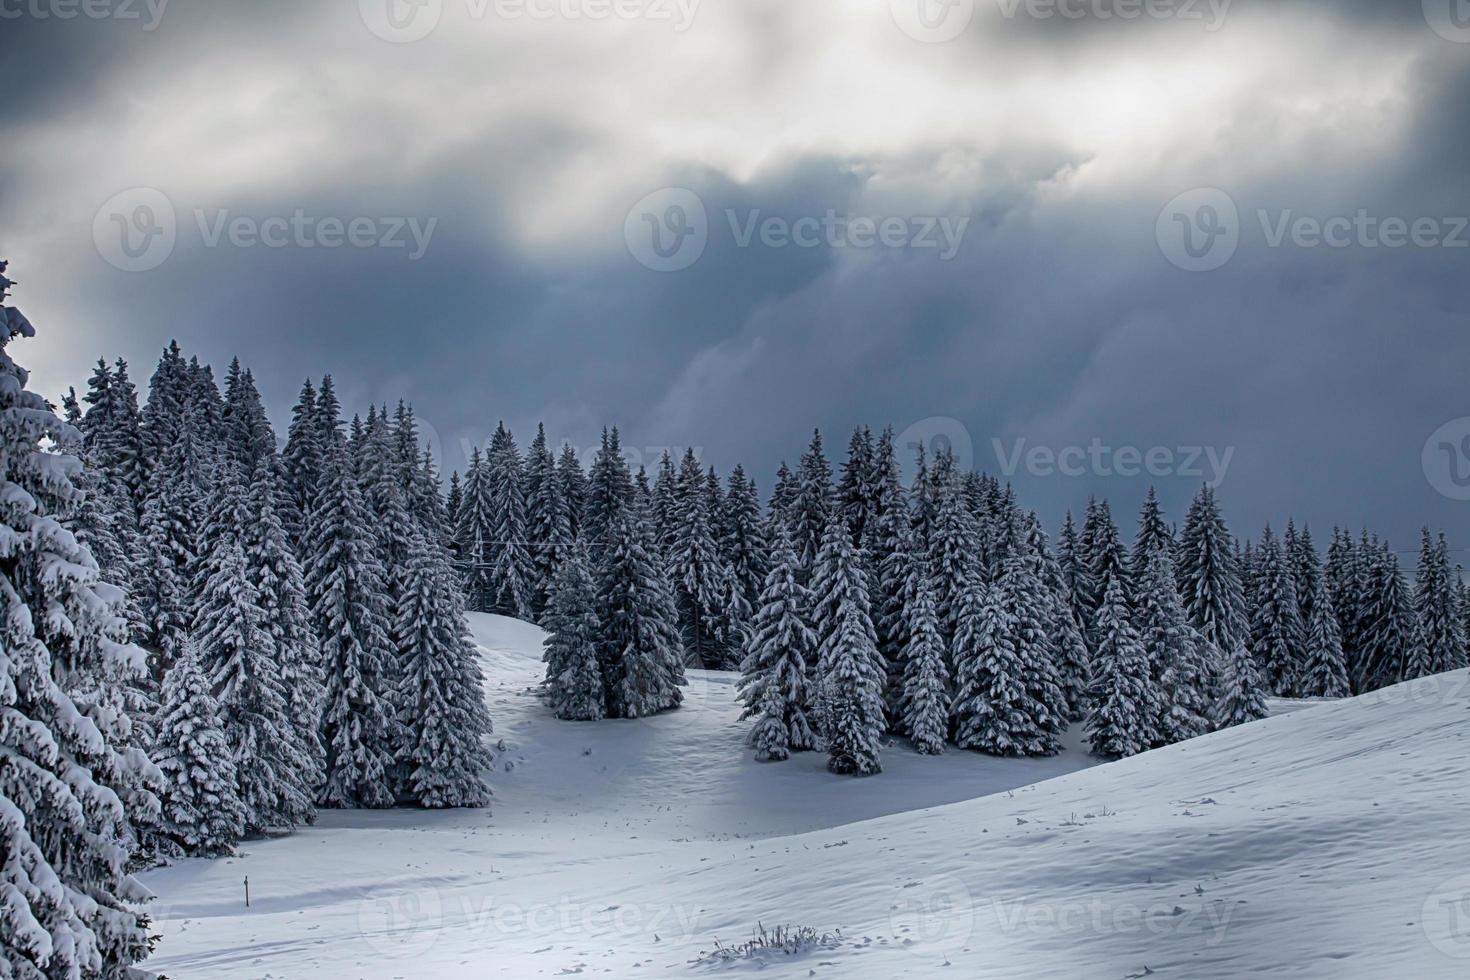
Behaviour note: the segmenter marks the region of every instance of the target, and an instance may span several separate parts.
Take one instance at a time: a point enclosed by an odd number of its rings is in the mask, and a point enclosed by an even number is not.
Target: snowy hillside
[[[760,962],[726,962],[700,954],[747,938],[757,924],[811,926],[831,936],[821,949],[764,960],[767,976],[1211,977],[1463,977],[1470,965],[1470,836],[1466,831],[1470,684],[1465,671],[1417,681],[1351,701],[1313,706],[1107,766],[1097,766],[1076,747],[1051,760],[1001,760],[959,751],[925,759],[899,744],[884,751],[884,774],[863,780],[827,776],[816,753],[765,766],[750,761],[730,676],[695,671],[679,712],[634,722],[570,723],[551,720],[529,690],[539,677],[540,630],[510,620],[475,615],[499,749],[489,811],[324,811],[318,825],[281,840],[247,842],[232,861],[190,861],[146,875],[163,941],[150,966],[173,977],[682,976],[754,970]]]

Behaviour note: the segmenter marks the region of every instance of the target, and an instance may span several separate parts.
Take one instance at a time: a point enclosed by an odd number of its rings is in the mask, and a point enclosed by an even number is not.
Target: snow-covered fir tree
[[[1161,692],[1155,680],[1149,654],[1132,621],[1120,574],[1110,574],[1095,620],[1096,647],[1093,652],[1091,680],[1088,693],[1090,708],[1086,723],[1088,742],[1094,754],[1110,757],[1126,757],[1145,751],[1159,741],[1158,721],[1164,713]]]
[[[1058,737],[1065,724],[1066,706],[1051,659],[1046,633],[1051,604],[1022,554],[1007,558],[1000,577],[993,585],[973,584],[965,595],[953,646],[956,688],[953,706],[957,745],[1002,756],[1049,756],[1060,750]]]
[[[1153,555],[1156,551],[1167,551],[1172,555],[1176,544],[1169,526],[1165,521],[1155,488],[1150,486],[1139,514],[1138,527],[1133,548],[1130,572],[1135,581],[1145,575]]]
[[[1294,696],[1305,658],[1306,631],[1300,617],[1300,607],[1290,563],[1268,525],[1256,551],[1255,592],[1250,635],[1250,648],[1269,692],[1282,696]]]
[[[808,620],[812,604],[809,591],[802,585],[800,564],[784,525],[777,525],[769,570],[746,641],[738,693],[745,707],[740,718],[757,718],[750,737],[759,761],[786,759],[790,752],[816,748],[816,737],[808,717],[815,700],[810,672],[816,661],[818,642]]]
[[[814,431],[812,439],[801,459],[795,478],[794,494],[789,504],[788,519],[790,523],[794,547],[809,575],[814,566],[829,524],[839,509],[832,484],[832,471],[825,455],[820,431]]]
[[[494,590],[490,572],[494,537],[494,519],[490,493],[489,466],[477,446],[471,450],[468,468],[462,486],[462,497],[455,526],[454,539],[456,551],[465,568],[465,589],[470,609],[474,611],[489,611]]]
[[[681,462],[674,491],[672,521],[664,552],[675,587],[680,630],[686,664],[719,669],[738,659],[738,647],[729,648],[721,624],[727,599],[728,573],[719,559],[704,473],[692,450],[687,449]]]
[[[728,569],[746,604],[753,610],[758,608],[773,555],[761,509],[758,490],[754,481],[747,476],[742,466],[737,464],[731,472],[727,486],[722,522],[719,529],[718,547],[721,560]]]
[[[1202,655],[1203,641],[1188,621],[1175,581],[1172,549],[1155,548],[1150,551],[1148,564],[1136,579],[1136,609],[1134,620],[1148,661],[1159,712],[1154,721],[1156,744],[1169,744],[1208,732],[1208,694],[1204,687]]]
[[[325,756],[324,783],[317,797],[321,804],[334,807],[392,805],[395,800],[393,747],[397,738],[392,706],[396,653],[391,640],[382,571],[376,557],[376,540],[367,525],[367,512],[343,444],[328,449],[318,501],[310,520],[306,569],[307,595],[319,643],[326,686],[322,733]]]
[[[1361,606],[1366,618],[1359,631],[1358,661],[1350,666],[1350,675],[1359,693],[1395,684],[1405,679],[1413,653],[1423,642],[1413,604],[1413,595],[1396,557],[1384,543],[1371,548],[1365,579],[1367,590]]]
[[[543,658],[547,666],[545,681],[549,704],[556,717],[566,720],[589,721],[599,720],[607,714],[602,674],[597,651],[600,629],[596,613],[596,594],[585,547],[578,542],[571,547],[557,572],[545,618],[546,637]]]
[[[534,586],[534,571],[526,546],[525,498],[522,483],[522,462],[511,433],[501,422],[494,433],[486,460],[491,528],[488,548],[490,603],[487,611],[520,618],[529,617]]]
[[[927,568],[921,558],[914,572],[914,584],[908,614],[903,618],[910,632],[902,652],[901,697],[898,712],[898,727],[909,736],[917,751],[923,754],[939,754],[943,752],[949,729],[950,705],[949,676],[946,664],[946,646],[939,629],[938,616]]]
[[[866,524],[877,515],[877,481],[874,439],[871,430],[865,426],[854,430],[849,442],[847,458],[843,465],[836,489],[836,503],[853,537],[855,545],[861,545],[865,538]]]
[[[839,514],[832,515],[812,572],[813,626],[818,639],[817,662],[819,726],[828,743],[828,768],[839,774],[868,774],[880,771],[880,739],[885,727],[884,689],[887,673],[878,653],[870,611],[866,573],[860,551],[854,547],[845,522]]]
[[[569,503],[557,472],[556,461],[547,442],[544,425],[538,425],[537,434],[530,447],[526,464],[527,531],[533,575],[530,613],[540,620],[549,603],[558,569],[570,550],[573,540],[573,523]]]
[[[1187,514],[1178,547],[1177,570],[1180,592],[1192,626],[1201,633],[1211,648],[1207,666],[1211,692],[1215,690],[1220,663],[1227,651],[1233,651],[1237,642],[1244,645],[1249,634],[1241,582],[1231,536],[1212,490],[1205,485],[1193,500]]]
[[[52,451],[48,446],[73,444],[80,437],[55,415],[42,397],[27,390],[28,372],[13,360],[7,347],[17,338],[34,336],[34,328],[18,310],[4,304],[11,283],[0,261],[0,535],[6,543],[0,573],[4,657],[0,657],[0,898],[4,937],[0,945],[0,974],[17,977],[122,977],[150,951],[146,916],[136,907],[149,895],[126,871],[136,843],[129,809],[147,805],[156,821],[159,801],[143,788],[145,779],[162,779],[148,759],[128,748],[131,733],[128,716],[72,697],[78,681],[117,683],[142,672],[142,656],[120,642],[127,626],[118,614],[121,596],[101,580],[93,557],[60,522],[78,502],[76,458]]]
[[[230,854],[245,832],[246,808],[239,798],[236,754],[221,723],[220,710],[200,665],[197,648],[187,639],[163,683],[161,716],[153,758],[165,777],[161,797],[164,828],[186,854],[204,856]]]
[[[1306,654],[1298,693],[1304,697],[1341,698],[1349,696],[1350,690],[1338,619],[1327,585],[1326,576],[1317,578],[1311,602],[1311,615],[1307,625],[1307,639]]]
[[[464,618],[463,601],[448,558],[441,545],[421,528],[412,535],[395,630],[397,640],[398,684],[394,699],[397,735],[396,758],[404,796],[428,808],[483,806],[489,800],[482,774],[492,763],[484,739],[491,730],[476,653]]]
[[[1254,658],[1243,641],[1238,640],[1224,659],[1221,671],[1220,694],[1213,706],[1214,721],[1217,727],[1224,728],[1265,718],[1269,713],[1265,700],[1266,689]]]
[[[1415,678],[1466,667],[1466,642],[1459,602],[1459,590],[1450,565],[1448,547],[1443,533],[1435,540],[1427,527],[1423,529],[1414,600],[1421,641],[1415,645],[1407,663],[1406,678]]]
[[[600,628],[598,656],[603,675],[607,715],[616,718],[639,718],[676,707],[682,702],[683,660],[671,587],[654,557],[651,533],[643,519],[628,506],[615,513],[607,529],[598,571],[596,612]]]

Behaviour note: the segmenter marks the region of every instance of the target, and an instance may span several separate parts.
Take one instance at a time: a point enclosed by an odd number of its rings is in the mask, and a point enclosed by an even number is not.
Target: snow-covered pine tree
[[[1161,550],[1170,552],[1171,558],[1175,547],[1175,541],[1168,525],[1165,521],[1155,488],[1150,486],[1140,512],[1132,556],[1131,575],[1136,580],[1146,574],[1153,554]]]
[[[1096,631],[1096,611],[1100,608],[1108,588],[1116,580],[1126,600],[1131,602],[1130,562],[1126,549],[1122,543],[1120,531],[1112,515],[1108,501],[1103,500],[1097,503],[1089,502],[1088,519],[1083,531],[1084,555],[1093,589],[1085,601],[1086,624],[1090,631],[1089,642],[1094,649],[1100,641]]]
[[[1414,610],[1412,593],[1402,572],[1397,556],[1384,543],[1372,548],[1367,581],[1370,590],[1364,605],[1368,618],[1361,635],[1360,660],[1356,666],[1355,684],[1359,692],[1372,690],[1398,683],[1406,677],[1411,655],[1422,640]]]
[[[813,624],[818,640],[817,665],[819,720],[828,745],[828,769],[839,774],[869,774],[881,771],[879,740],[885,728],[884,688],[887,674],[876,647],[876,638],[871,619],[866,573],[861,552],[853,546],[847,526],[840,514],[832,515],[812,572]]]
[[[225,453],[236,462],[244,473],[251,473],[260,462],[274,458],[277,451],[275,433],[266,415],[263,404],[251,372],[241,368],[238,358],[233,358],[228,371],[222,420]]]
[[[666,448],[661,455],[656,476],[650,489],[648,509],[656,543],[662,555],[667,556],[677,549],[678,521],[677,511],[679,506],[680,496],[678,472],[671,453]]]
[[[161,716],[153,758],[165,777],[161,797],[164,829],[186,854],[202,856],[230,855],[246,830],[246,808],[239,798],[236,753],[221,723],[219,706],[210,690],[210,684],[199,664],[198,650],[191,640],[186,641],[163,683]]]
[[[497,427],[486,459],[491,520],[491,535],[489,581],[491,600],[489,611],[524,619],[530,616],[532,595],[534,590],[534,571],[526,546],[525,504],[521,458],[510,432],[502,421]]]
[[[248,518],[240,533],[248,580],[262,614],[261,627],[269,646],[230,668],[232,696],[224,706],[226,719],[241,724],[246,713],[261,715],[259,720],[248,722],[259,743],[273,729],[280,734],[278,743],[262,744],[263,758],[245,762],[269,767],[269,773],[242,773],[241,794],[256,819],[247,825],[254,829],[289,827],[315,821],[314,795],[323,778],[324,757],[320,728],[325,696],[319,648],[311,627],[303,573],[277,511],[281,496],[270,459],[261,459],[251,478],[246,501]],[[252,660],[257,676],[244,675]]]
[[[1252,655],[1243,641],[1237,641],[1224,661],[1221,673],[1221,693],[1214,705],[1214,720],[1217,727],[1224,728],[1265,718],[1269,713],[1265,699],[1265,686]]]
[[[1297,533],[1293,522],[1289,520],[1287,529],[1286,556],[1290,565],[1300,609],[1300,617],[1305,629],[1309,625],[1312,617],[1312,601],[1317,592],[1317,581],[1323,577],[1321,560],[1316,550],[1309,527],[1305,526]]]
[[[1060,750],[1059,735],[1065,724],[1065,704],[1051,658],[1046,633],[1050,604],[1023,554],[1006,558],[1000,578],[991,585],[974,585],[966,594],[953,648],[956,665],[954,711],[957,746],[1004,756],[1050,756]]]
[[[1093,588],[1090,572],[1083,558],[1080,540],[1070,511],[1068,511],[1058,538],[1058,561],[1067,590],[1067,596],[1079,628],[1083,628],[1082,611],[1085,606],[1086,596],[1091,594]]]
[[[1148,652],[1132,622],[1127,599],[1119,573],[1109,575],[1103,599],[1097,610],[1095,622],[1096,645],[1092,660],[1092,675],[1089,690],[1090,711],[1086,722],[1089,745],[1095,754],[1110,757],[1126,757],[1145,751],[1159,740],[1157,723],[1162,714],[1160,692],[1154,679]]]
[[[322,448],[320,428],[317,419],[317,393],[309,377],[303,384],[287,431],[287,440],[281,456],[282,478],[289,508],[282,513],[283,525],[293,546],[300,552],[304,545],[305,523],[313,504],[321,473]]]
[[[822,437],[819,430],[814,430],[813,438],[806,452],[802,455],[796,476],[795,494],[790,504],[790,519],[794,547],[806,570],[810,574],[822,545],[826,530],[838,506],[832,484],[831,468],[824,454]]]
[[[464,617],[462,600],[448,557],[440,544],[421,528],[413,529],[395,631],[398,644],[399,677],[395,700],[397,738],[396,757],[406,797],[428,808],[485,806],[489,795],[481,774],[493,763],[483,738],[492,730],[485,706],[482,677]]]
[[[582,538],[586,542],[595,567],[601,565],[603,549],[615,543],[611,540],[611,529],[614,523],[627,518],[633,503],[634,491],[628,464],[621,450],[618,428],[603,429],[601,445],[590,467],[582,512]]]
[[[575,450],[569,443],[563,443],[557,457],[557,474],[561,494],[566,503],[571,525],[572,540],[583,539],[583,526],[589,490],[588,479]]]
[[[979,546],[974,516],[968,508],[952,454],[946,450],[937,454],[931,478],[930,496],[936,506],[928,534],[928,563],[933,582],[941,632],[948,642],[957,631],[961,603],[973,584],[984,579],[980,566]],[[951,669],[958,678],[957,662],[951,660]]]
[[[910,631],[902,653],[901,698],[898,709],[898,727],[909,736],[917,751],[922,754],[942,754],[948,736],[950,711],[949,675],[946,665],[946,646],[939,629],[938,616],[927,568],[921,557],[914,573],[913,593],[908,612],[903,618]]]
[[[600,627],[596,613],[596,594],[585,547],[580,542],[571,546],[557,572],[545,618],[544,660],[547,665],[545,684],[550,706],[556,717],[566,720],[598,721],[606,715],[605,695],[597,648]]]
[[[1233,651],[1237,642],[1245,644],[1248,632],[1242,588],[1230,533],[1220,512],[1214,493],[1207,486],[1202,488],[1191,503],[1180,538],[1177,571],[1181,595],[1191,623],[1203,636],[1212,649],[1211,662],[1207,665],[1210,691],[1215,691],[1219,667],[1215,651],[1221,660],[1227,651]]]
[[[807,716],[816,699],[809,673],[816,660],[818,640],[808,622],[812,596],[801,583],[800,564],[783,523],[777,525],[769,572],[746,641],[738,693],[745,706],[741,718],[758,717],[750,737],[760,761],[785,759],[791,752],[816,748],[816,738]]]
[[[726,652],[720,627],[726,599],[727,573],[720,562],[711,523],[704,474],[691,448],[687,449],[681,462],[674,493],[673,525],[664,550],[674,584],[685,662],[692,665],[718,669],[725,666]]]
[[[866,524],[877,515],[877,474],[875,468],[875,447],[871,430],[865,426],[854,430],[849,442],[847,458],[843,465],[836,491],[836,503],[849,527],[856,547],[864,543]]]
[[[1464,634],[1457,585],[1450,567],[1447,544],[1441,532],[1436,542],[1426,526],[1423,530],[1414,600],[1421,639],[1409,657],[1406,678],[1415,678],[1466,667],[1466,639]]]
[[[1325,576],[1318,576],[1310,604],[1312,617],[1308,620],[1306,657],[1298,693],[1303,697],[1342,698],[1351,695],[1337,614],[1333,607]]]
[[[798,490],[796,477],[784,459],[779,465],[769,504],[767,519],[769,524],[784,523],[789,531],[794,527],[792,513]]]
[[[1066,721],[1080,721],[1085,717],[1086,705],[1085,693],[1089,675],[1087,646],[1069,600],[1069,588],[1060,564],[1052,555],[1048,539],[1036,514],[1032,511],[1024,520],[1024,555],[1042,588],[1047,609],[1045,634],[1050,658],[1063,699]]]
[[[490,577],[490,551],[494,540],[493,521],[490,499],[488,466],[478,447],[473,447],[462,488],[463,495],[455,531],[455,543],[459,557],[465,568],[465,590],[470,609],[474,611],[488,611],[491,605],[492,585]]]
[[[653,557],[650,528],[630,507],[614,511],[611,523],[606,528],[597,584],[597,616],[600,626],[598,656],[603,675],[607,715],[616,718],[638,718],[676,707],[682,702],[684,678],[682,653],[670,585]]]
[[[731,472],[725,497],[724,518],[718,543],[721,560],[730,571],[744,600],[752,610],[758,609],[771,561],[771,548],[762,516],[758,490],[754,481],[746,476],[743,467],[737,464]]]
[[[544,614],[550,599],[557,571],[572,542],[572,518],[556,472],[556,461],[548,445],[544,425],[538,424],[537,433],[528,451],[526,466],[527,533],[532,571],[531,614],[539,620]]]
[[[1172,744],[1209,731],[1207,693],[1203,687],[1202,639],[1189,623],[1179,595],[1175,578],[1172,549],[1154,548],[1148,551],[1149,562],[1136,579],[1136,609],[1134,618],[1149,664],[1157,698],[1158,714],[1154,722],[1156,745]]]
[[[1281,696],[1294,696],[1305,659],[1306,630],[1300,618],[1300,607],[1289,563],[1268,524],[1264,531],[1256,555],[1256,596],[1251,627],[1250,647],[1268,691]]]
[[[395,803],[393,747],[396,733],[390,686],[396,653],[391,640],[382,575],[375,553],[375,539],[367,525],[367,511],[343,444],[330,445],[324,458],[322,486],[309,523],[306,580],[308,600],[316,633],[322,646],[321,657],[326,684],[322,736],[325,753],[325,779],[317,799],[322,805],[384,807]]]
[[[48,446],[73,444],[80,436],[55,416],[43,398],[27,390],[28,372],[13,361],[7,348],[15,338],[35,336],[33,327],[19,311],[3,304],[11,284],[0,261],[0,541],[0,597],[4,655],[0,657],[0,896],[4,938],[0,945],[0,974],[17,977],[121,977],[151,949],[146,917],[135,908],[149,895],[126,871],[135,845],[128,807],[147,804],[155,821],[159,802],[141,786],[160,775],[141,753],[128,749],[131,734],[128,716],[72,698],[75,680],[137,677],[143,666],[140,655],[120,642],[126,626],[117,612],[121,597],[99,578],[94,558],[59,522],[77,502],[75,458],[52,451]]]

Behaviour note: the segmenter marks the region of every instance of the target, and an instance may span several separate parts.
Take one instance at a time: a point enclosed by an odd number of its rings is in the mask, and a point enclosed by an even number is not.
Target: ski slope
[[[508,619],[473,616],[498,740],[493,806],[481,811],[324,811],[319,824],[282,839],[247,842],[233,860],[191,860],[146,874],[162,944],[148,965],[178,980],[193,978],[660,977],[760,973],[772,977],[990,977],[1003,978],[1464,977],[1470,974],[1470,677],[1462,670],[1346,702],[1286,706],[1265,721],[1116,763],[1097,765],[1075,741],[1055,760],[1005,760],[959,752],[922,758],[900,743],[884,751],[884,774],[864,779],[830,776],[815,753],[772,765],[752,762],[730,675],[693,671],[684,709],[652,719],[582,724],[552,720],[531,691],[539,678],[540,630]],[[827,940],[805,952],[725,960],[706,953],[749,938],[757,923],[815,927]]]

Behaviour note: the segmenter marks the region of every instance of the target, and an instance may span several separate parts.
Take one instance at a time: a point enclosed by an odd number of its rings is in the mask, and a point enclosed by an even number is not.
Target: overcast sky
[[[413,402],[452,467],[504,417],[524,445],[541,419],[554,439],[590,446],[603,423],[620,424],[632,449],[693,445],[721,471],[742,460],[768,491],[774,469],[821,426],[836,457],[854,424],[894,424],[906,440],[951,438],[977,467],[1011,477],[1049,525],[1096,493],[1130,516],[1153,481],[1177,520],[1201,480],[1214,479],[1237,531],[1295,516],[1319,529],[1367,521],[1410,550],[1426,521],[1469,548],[1470,419],[1470,6],[1463,1],[1154,0],[348,0],[314,3],[0,0],[0,247],[39,337],[13,350],[48,395],[82,383],[98,355],[127,357],[141,389],[169,338],[222,369],[234,353],[253,369],[279,426],[305,376],[333,372],[350,410],[403,397]]]

